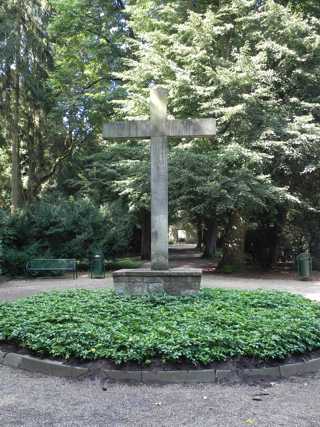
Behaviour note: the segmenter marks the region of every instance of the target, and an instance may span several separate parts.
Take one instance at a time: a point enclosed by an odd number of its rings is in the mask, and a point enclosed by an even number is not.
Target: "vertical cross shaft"
[[[133,139],[140,138],[147,138],[151,137],[151,270],[168,270],[168,152],[167,137],[198,137],[211,136],[216,134],[216,126],[215,119],[177,120],[167,120],[167,114],[168,92],[165,88],[159,87],[155,87],[151,89],[150,98],[150,109],[151,121],[146,120],[108,123],[104,124],[103,133],[105,138]]]
[[[168,270],[168,149],[166,136],[152,136],[151,139],[151,270]],[[151,89],[150,100],[151,124],[156,128],[161,128],[161,124],[166,119],[167,113],[167,103],[168,93],[166,89],[159,87],[155,87]]]

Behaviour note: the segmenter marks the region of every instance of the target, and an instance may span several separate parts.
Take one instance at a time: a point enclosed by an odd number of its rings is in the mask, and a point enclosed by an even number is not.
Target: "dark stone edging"
[[[66,365],[65,363],[46,359],[41,359],[30,356],[13,353],[5,353],[0,350],[0,364],[11,367],[58,377],[76,378],[87,377],[91,375],[99,376],[106,380],[120,382],[131,382],[149,384],[181,384],[214,383],[235,382],[253,380],[273,380],[287,378],[294,376],[314,373],[320,370],[320,358],[313,359],[303,362],[288,364],[284,364],[274,367],[265,367],[253,369],[225,370],[214,369],[165,371],[163,370],[112,370],[102,369],[98,372],[86,367]]]

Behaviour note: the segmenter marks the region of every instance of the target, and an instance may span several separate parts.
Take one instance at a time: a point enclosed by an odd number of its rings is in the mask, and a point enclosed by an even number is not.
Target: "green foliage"
[[[124,258],[112,260],[106,262],[106,266],[108,270],[133,269],[142,268],[143,263],[142,261],[135,258],[130,258],[126,257],[128,258]]]
[[[169,110],[175,117],[216,116],[218,122],[217,149],[215,154],[208,142],[197,143],[197,151],[204,156],[212,153],[219,158],[207,178],[220,191],[222,208],[239,208],[239,204],[254,210],[269,199],[274,200],[275,191],[281,201],[298,202],[299,187],[308,174],[315,173],[317,169],[305,169],[309,163],[316,165],[319,154],[319,127],[318,122],[319,96],[319,50],[318,35],[320,22],[315,19],[311,21],[271,0],[264,2],[259,12],[251,1],[234,0],[225,3],[216,11],[209,9],[203,14],[190,12],[186,20],[180,21],[179,3],[166,2],[164,6],[158,6],[152,15],[155,24],[148,32],[141,29],[140,40],[135,44],[138,60],[127,59],[128,70],[123,73],[129,95],[122,108],[128,116],[146,114],[148,108],[147,97],[148,85],[153,82],[167,86],[170,94]],[[200,160],[190,172],[201,177],[203,164]],[[175,201],[190,191],[184,185],[179,193],[172,195]],[[196,143],[184,143],[180,147],[186,151]],[[208,196],[208,213],[214,201]],[[175,162],[176,174],[180,173],[179,163]],[[166,27],[168,14],[173,23]],[[148,2],[150,9],[155,8],[154,2]],[[198,191],[196,187],[190,189],[192,194]],[[140,14],[135,10],[133,20]],[[235,199],[235,187],[239,191]],[[197,198],[192,205],[197,207]],[[293,185],[292,176],[297,177]]]
[[[148,89],[151,84],[161,84],[169,89],[169,113],[178,118],[201,117],[217,117],[217,132],[216,140],[176,141],[171,142],[170,186],[171,218],[182,216],[197,224],[213,219],[225,230],[233,211],[238,211],[248,225],[258,222],[266,215],[270,218],[270,227],[277,220],[276,213],[284,210],[299,209],[302,218],[306,218],[306,211],[319,208],[318,192],[312,188],[319,180],[320,135],[319,118],[320,57],[319,52],[319,19],[308,15],[317,2],[280,1],[266,0],[258,1],[232,0],[218,3],[144,0],[133,3],[130,9],[130,22],[137,32],[137,36],[131,44],[136,56],[125,58],[126,69],[120,75],[127,90],[122,103],[122,114],[131,117],[148,115]]]
[[[132,224],[122,212],[124,211],[98,208],[87,200],[56,200],[52,198],[31,205],[26,209],[10,216],[5,217],[2,221],[6,225],[3,229],[4,253],[4,268],[7,273],[14,274],[20,274],[24,272],[26,261],[32,258],[74,258],[81,259],[88,258],[92,251],[102,248],[106,257],[112,257],[127,251],[132,228]]]
[[[100,126],[96,133],[100,133],[102,120],[109,116],[112,111],[110,100],[112,96],[112,87],[115,83],[110,74],[120,68],[121,40],[125,32],[125,23],[122,8],[119,2],[115,1],[95,0],[50,0],[54,12],[48,28],[55,54],[55,61],[56,67],[50,78],[50,85],[54,88],[59,101],[57,107],[63,110],[63,114],[68,123],[68,127],[81,134],[91,132],[95,126]]]
[[[192,141],[172,140],[170,150],[170,217],[172,221],[182,218],[200,226],[214,221],[221,231],[226,230],[233,211],[238,211],[250,229],[268,218],[267,229],[277,223],[277,211],[285,211],[283,223],[296,231],[294,241],[302,232],[313,255],[320,259],[320,249],[316,235],[320,225],[318,184],[320,175],[320,101],[319,47],[320,9],[319,0],[112,0],[7,0],[0,3],[0,208],[11,206],[16,207],[23,207],[54,188],[68,198],[85,198],[102,207],[108,229],[101,242],[114,254],[125,251],[133,226],[133,212],[137,217],[150,208],[149,144],[144,141],[115,143],[101,140],[102,121],[109,120],[147,118],[149,114],[149,84],[161,84],[169,89],[169,114],[176,118],[217,117],[217,138]],[[57,247],[50,236],[50,245],[37,235],[36,241],[17,226],[27,244],[15,235],[13,220],[6,254],[11,271],[16,259],[21,267],[25,258],[40,253],[57,253]],[[87,236],[72,239],[71,248],[80,253],[87,252]],[[62,253],[72,252],[62,240]],[[50,225],[54,234],[61,240],[61,232]]]
[[[232,265],[227,264],[222,266],[221,271],[226,274],[231,274],[235,272],[236,270],[235,266],[233,265]]]
[[[12,303],[0,303],[0,340],[13,342],[41,354],[68,359],[73,357],[89,360],[103,358],[110,359],[119,364],[131,361],[149,364],[152,359],[159,358],[165,361],[187,360],[195,364],[204,364],[236,357],[249,357],[261,360],[281,360],[292,354],[298,354],[320,348],[320,306],[300,296],[279,292],[223,290],[202,290],[199,295],[191,297],[152,296],[135,298],[118,296],[107,290],[90,291],[86,290],[75,290],[39,295]]]
[[[50,138],[52,128],[47,121],[49,111],[52,107],[51,92],[48,87],[47,80],[49,71],[52,67],[52,52],[49,42],[47,29],[50,12],[48,1],[20,0],[8,0],[0,3],[0,84],[1,98],[0,121],[0,136],[1,144],[0,160],[7,158],[12,163],[11,174],[11,204],[13,208],[21,207],[26,200],[31,200],[39,190],[57,155],[60,147],[56,137],[54,141]],[[5,186],[5,203],[9,197],[7,185]],[[9,170],[0,166],[5,174],[9,174]]]

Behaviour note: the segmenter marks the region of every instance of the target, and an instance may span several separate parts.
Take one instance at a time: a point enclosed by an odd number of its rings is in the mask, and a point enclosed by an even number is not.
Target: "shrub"
[[[105,358],[120,364],[131,361],[148,364],[153,359],[160,359],[164,361],[177,361],[184,360],[197,364],[206,364],[231,358],[246,357],[262,360],[279,360],[293,354],[300,354],[320,348],[320,305],[300,296],[279,292],[247,291],[211,289],[201,291],[198,295],[190,297],[173,297],[165,295],[140,297],[121,297],[108,290],[75,290],[47,293],[11,303],[0,303],[0,341],[12,341],[40,354],[68,359],[73,357],[89,360]]]
[[[2,231],[4,254],[4,272],[15,275],[23,273],[27,261],[32,258],[68,258],[87,259],[93,251],[102,250],[107,258],[112,257],[126,251],[132,226],[128,221],[126,230],[123,221],[123,215],[118,214],[112,217],[112,209],[99,208],[87,200],[79,200],[45,199],[29,206],[13,215],[0,215],[0,220],[2,224]],[[116,239],[117,223],[122,232]]]

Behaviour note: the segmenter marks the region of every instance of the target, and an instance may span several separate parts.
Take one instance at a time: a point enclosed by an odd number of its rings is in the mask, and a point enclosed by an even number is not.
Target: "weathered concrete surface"
[[[151,270],[166,270],[169,268],[168,259],[168,150],[167,137],[163,136],[158,136],[152,135],[151,140]],[[168,91],[160,87],[153,87],[150,92],[150,110],[151,122],[154,128],[160,130],[162,122],[166,119],[167,113]]]
[[[254,369],[244,369],[241,373],[242,377],[246,379],[254,378],[273,379],[278,379],[281,377],[280,368],[278,367],[260,367],[262,368]]]
[[[107,380],[111,381],[120,382],[131,383],[129,382],[137,383],[141,383],[142,381],[142,371],[140,370],[131,371],[113,370],[105,370],[102,375],[102,376],[105,382]]]
[[[158,86],[153,86],[150,90],[150,121],[134,121],[106,123],[103,128],[103,137],[113,139],[118,138],[122,139],[141,138],[151,137],[151,270],[166,270],[169,268],[168,259],[168,148],[167,139],[169,136],[174,137],[189,137],[212,136],[216,135],[216,119],[175,120],[168,120],[167,115],[168,93],[168,89]]]
[[[216,120],[211,118],[207,119],[170,120],[166,119],[161,120],[156,127],[150,120],[138,120],[123,122],[111,122],[103,125],[103,137],[110,139],[128,139],[151,138],[151,136],[160,137],[160,136],[173,137],[183,137],[187,138],[198,137],[212,136],[216,134]]]
[[[303,375],[311,373],[318,372],[320,369],[320,358],[316,359],[310,360],[305,363],[301,363],[282,365],[280,367],[280,372],[282,377],[287,378],[288,378],[294,375]]]
[[[136,269],[134,270],[120,270],[113,273],[114,286],[115,290],[118,294],[131,295],[144,295],[158,293],[167,293],[171,295],[190,295],[199,292],[201,283],[201,270],[197,269],[175,269],[163,271],[162,270],[158,271],[145,269]]]
[[[19,354],[13,353],[7,353],[2,360],[2,363],[7,366],[9,366],[13,368],[19,368],[21,364],[22,358]]]
[[[0,364],[14,368],[26,370],[32,372],[41,373],[52,376],[76,378],[83,377],[100,378],[105,381],[114,381],[128,383],[140,383],[177,384],[220,383],[240,383],[244,381],[259,380],[267,380],[285,378],[289,378],[296,376],[306,375],[311,373],[320,372],[320,358],[291,364],[282,364],[272,367],[264,367],[249,369],[200,369],[186,370],[138,369],[134,370],[126,369],[106,369],[94,362],[86,364],[70,364],[59,361],[15,353],[6,353],[0,352]]]
[[[88,369],[80,367],[66,365],[61,362],[47,359],[42,359],[26,355],[22,355],[14,353],[8,353],[4,358],[1,363],[5,365],[13,368],[17,368],[34,372],[42,373],[48,375],[53,376],[64,377],[77,378],[88,374]]]
[[[151,261],[151,269],[156,270],[166,270],[169,268],[168,259],[168,154],[167,137],[153,137],[151,147]]]
[[[126,385],[103,382],[104,390],[100,381],[85,380],[81,381],[50,377],[12,369],[4,366],[0,366],[0,425],[4,427],[11,426],[38,427],[46,426],[67,427],[73,426],[82,427],[159,427],[195,427],[243,427],[247,426],[266,427],[319,427],[320,413],[320,375],[299,378],[289,381],[285,380],[254,385],[197,385],[193,386],[173,385],[162,386]]]
[[[170,371],[160,371],[162,370],[154,371],[150,370],[150,371],[144,370],[146,371],[142,371],[142,382],[145,384],[151,383],[158,384],[164,384],[177,383],[179,384],[184,383],[188,384],[207,383],[214,383],[216,379],[215,370],[196,370],[190,371],[186,370]]]

